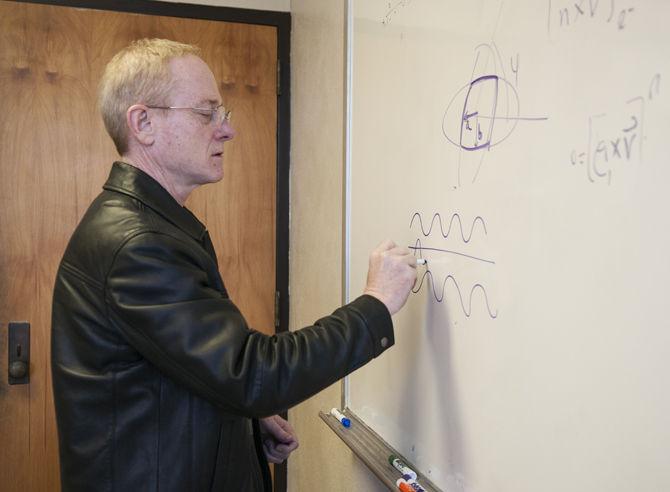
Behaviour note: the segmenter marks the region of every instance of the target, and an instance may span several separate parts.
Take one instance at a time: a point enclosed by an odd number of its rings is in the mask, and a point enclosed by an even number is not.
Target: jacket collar
[[[187,208],[182,206],[153,178],[141,170],[127,163],[116,161],[113,165],[108,179],[102,189],[123,193],[136,199],[162,216],[167,220],[196,239],[201,241],[205,234],[206,228]]]

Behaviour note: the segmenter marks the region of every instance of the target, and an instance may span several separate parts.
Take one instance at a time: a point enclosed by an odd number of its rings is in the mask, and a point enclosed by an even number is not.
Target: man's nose
[[[231,140],[236,134],[236,132],[231,125],[229,121],[224,120],[223,123],[218,126],[215,133],[215,138],[222,140]]]

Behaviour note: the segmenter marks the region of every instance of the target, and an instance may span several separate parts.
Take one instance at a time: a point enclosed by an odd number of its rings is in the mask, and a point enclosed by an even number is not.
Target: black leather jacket
[[[278,413],[300,402],[371,360],[393,344],[392,321],[383,303],[366,295],[300,331],[268,336],[249,329],[238,309],[228,298],[206,228],[185,208],[181,207],[155,180],[131,165],[116,162],[103,191],[91,205],[73,235],[58,270],[53,301],[52,340],[52,371],[59,437],[62,487],[64,491],[141,491],[268,490],[264,474],[268,466],[259,448],[257,418]]]

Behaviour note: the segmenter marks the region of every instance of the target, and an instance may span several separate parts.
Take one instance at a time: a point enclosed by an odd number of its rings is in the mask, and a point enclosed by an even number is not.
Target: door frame
[[[288,332],[289,320],[289,178],[290,156],[290,51],[291,17],[289,12],[281,12],[227,7],[165,2],[150,0],[8,0],[20,3],[28,3],[89,9],[219,21],[271,26],[277,28],[277,69],[278,73],[277,102],[276,193],[276,268],[275,277],[276,281],[275,328],[276,333]],[[274,486],[276,492],[285,492],[287,488],[287,461],[279,465],[275,465]],[[283,412],[282,416],[287,419],[287,413]]]

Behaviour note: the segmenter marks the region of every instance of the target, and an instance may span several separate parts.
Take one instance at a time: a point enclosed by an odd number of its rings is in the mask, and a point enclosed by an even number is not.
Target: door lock
[[[30,354],[30,324],[26,322],[10,322],[8,326],[8,345],[9,355],[8,360],[9,384],[29,384]]]

